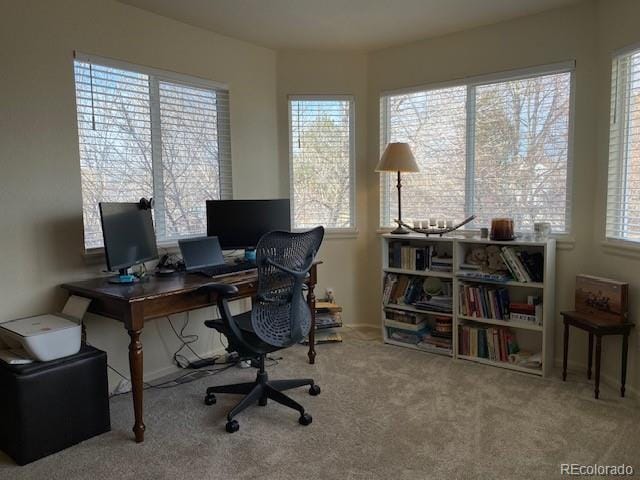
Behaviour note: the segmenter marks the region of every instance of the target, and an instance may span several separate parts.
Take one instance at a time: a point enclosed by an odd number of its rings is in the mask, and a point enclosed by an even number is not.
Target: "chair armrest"
[[[238,293],[238,288],[233,285],[221,283],[210,283],[200,287],[199,290],[205,291],[211,293],[215,293],[223,297],[229,297],[234,295]]]

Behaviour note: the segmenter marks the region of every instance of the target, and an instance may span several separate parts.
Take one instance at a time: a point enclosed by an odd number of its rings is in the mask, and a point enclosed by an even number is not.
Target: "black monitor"
[[[158,257],[156,241],[151,210],[148,206],[141,205],[141,203],[109,203],[101,202],[99,204],[107,265],[110,271],[119,270],[121,276],[126,276],[129,267]],[[121,283],[130,283],[132,279],[124,279]]]
[[[264,234],[274,230],[289,231],[291,227],[290,208],[290,199],[275,199],[273,200],[210,200],[206,201],[207,213],[207,236],[218,236],[222,249],[251,249],[255,248],[259,240]]]

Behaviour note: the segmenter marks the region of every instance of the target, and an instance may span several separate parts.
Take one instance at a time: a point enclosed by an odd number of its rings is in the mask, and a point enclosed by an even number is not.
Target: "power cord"
[[[173,360],[176,365],[181,368],[189,368],[191,365],[191,361],[183,355],[181,354],[182,350],[186,348],[199,360],[203,361],[207,360],[200,356],[191,346],[191,345],[199,340],[199,336],[196,334],[185,334],[184,332],[190,321],[189,312],[187,312],[182,326],[179,332],[174,326],[170,316],[166,316],[171,328],[176,336],[182,343],[180,347],[173,355]]]

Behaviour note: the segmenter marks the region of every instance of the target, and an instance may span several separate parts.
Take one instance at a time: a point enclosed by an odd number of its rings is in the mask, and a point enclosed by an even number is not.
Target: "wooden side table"
[[[564,329],[563,380],[566,381],[567,371],[568,348],[569,340],[569,327],[573,326],[589,332],[589,349],[587,378],[591,380],[592,369],[593,347],[594,334],[596,338],[595,367],[595,398],[599,399],[600,372],[602,347],[602,337],[606,335],[622,335],[623,341],[622,347],[621,372],[621,397],[625,396],[625,389],[627,362],[628,346],[628,339],[631,329],[635,326],[631,323],[623,323],[615,324],[603,321],[580,312],[573,311],[561,312],[563,317]]]

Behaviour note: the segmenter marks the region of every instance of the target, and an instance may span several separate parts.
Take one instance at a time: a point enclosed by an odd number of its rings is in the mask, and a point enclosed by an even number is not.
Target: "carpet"
[[[265,407],[253,407],[239,415],[240,431],[232,435],[224,431],[225,415],[239,397],[219,394],[216,406],[203,405],[203,392],[208,385],[254,380],[255,370],[233,367],[220,374],[174,388],[145,391],[146,443],[138,445],[132,441],[132,408],[129,394],[111,399],[112,431],[24,467],[17,467],[6,456],[0,456],[0,479],[199,479],[471,479],[560,478],[560,463],[631,465],[639,473],[640,409],[633,399],[620,399],[615,391],[604,386],[600,400],[593,399],[592,384],[586,381],[584,372],[572,372],[565,384],[556,377],[545,379],[395,347],[351,334],[343,344],[319,345],[316,365],[306,364],[306,347],[295,347],[278,353],[284,358],[268,369],[271,379],[312,376],[322,388],[321,396],[311,397],[305,388],[289,391],[313,416],[312,426],[299,426],[296,412],[271,402]]]

